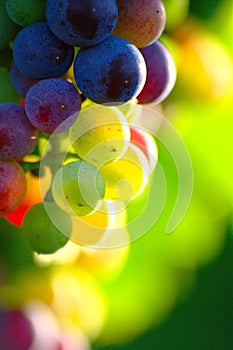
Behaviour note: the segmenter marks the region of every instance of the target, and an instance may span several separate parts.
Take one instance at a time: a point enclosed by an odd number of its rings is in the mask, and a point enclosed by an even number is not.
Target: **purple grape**
[[[81,107],[81,98],[77,90],[73,84],[62,78],[53,78],[51,79],[46,79],[38,82],[30,88],[26,96],[25,103],[25,108],[27,116],[34,127],[46,133],[52,134],[57,127],[56,132],[61,132],[68,128],[73,124],[77,117]],[[64,124],[59,128],[60,123]],[[66,121],[66,123],[62,122]]]
[[[14,310],[0,309],[0,350],[29,350],[30,347],[33,341],[34,335],[33,327],[30,321],[24,314],[21,310]]]
[[[24,108],[14,103],[7,102],[0,104],[0,159],[5,160],[19,160],[26,155],[31,153],[35,147],[37,143],[37,138],[38,134],[37,130],[33,127],[26,116]]]
[[[165,45],[158,41],[156,41],[151,45],[140,49],[141,52],[145,60],[147,68],[147,75],[146,82],[141,92],[137,97],[138,101],[142,104],[151,103],[159,103],[167,97],[171,91],[175,83],[176,77],[176,69],[174,61],[172,56],[170,52]]]
[[[115,28],[118,16],[118,9],[116,4],[116,0],[58,0],[48,0],[46,10],[46,16],[49,26],[54,34],[63,41],[68,44],[75,46],[85,47],[97,44],[107,38]]]
[[[82,48],[78,53],[74,62],[74,75],[77,85],[84,95],[94,102],[102,104],[117,104],[126,102],[137,96],[142,89],[144,85],[146,77],[146,66],[143,57],[140,52],[135,46],[124,39],[116,36],[111,36],[99,44],[88,48]]]
[[[57,77],[61,76],[68,70],[72,63],[74,55],[74,48],[66,44],[57,38],[51,31],[47,23],[45,22],[39,22],[23,28],[17,35],[14,41],[13,48],[13,56],[15,64],[22,73],[34,79],[43,79]]]
[[[36,80],[27,76],[18,70],[17,66],[14,63],[11,68],[10,75],[12,83],[15,89],[20,96],[25,97],[27,92],[31,86],[32,86],[39,80]]]

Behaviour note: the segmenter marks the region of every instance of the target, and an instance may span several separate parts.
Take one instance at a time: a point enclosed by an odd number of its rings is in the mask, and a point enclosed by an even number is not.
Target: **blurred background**
[[[172,53],[177,67],[177,83],[169,96],[161,105],[162,113],[175,127],[184,140],[192,159],[194,174],[194,189],[190,206],[182,222],[171,235],[165,234],[164,224],[170,212],[168,204],[173,202],[176,191],[171,168],[165,150],[159,148],[160,161],[167,169],[168,196],[165,211],[156,225],[144,236],[129,246],[105,251],[84,248],[71,243],[53,256],[33,258],[20,238],[18,227],[14,227],[1,218],[0,255],[0,305],[4,308],[23,310],[33,329],[33,350],[137,350],[141,349],[174,350],[229,350],[233,348],[231,329],[233,300],[232,296],[233,170],[233,119],[232,115],[233,87],[233,4],[231,0],[166,0],[167,20],[166,29],[160,40],[164,42]],[[39,189],[35,179],[30,179],[34,194],[32,201],[36,202]],[[20,349],[16,344],[14,350]]]

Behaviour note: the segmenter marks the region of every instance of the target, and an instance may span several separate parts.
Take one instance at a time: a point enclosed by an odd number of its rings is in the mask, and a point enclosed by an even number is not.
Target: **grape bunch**
[[[121,203],[123,209],[145,190],[149,178],[156,166],[158,156],[156,143],[153,137],[146,131],[131,122],[137,119],[138,107],[143,105],[157,104],[165,99],[173,88],[176,77],[176,70],[172,56],[167,48],[159,39],[164,30],[166,19],[165,9],[162,0],[45,0],[41,1],[9,0],[0,0],[0,186],[0,215],[13,222],[12,215],[24,202],[29,185],[27,177],[28,172],[42,181],[48,167],[50,176],[40,203],[34,204],[23,213],[20,223],[24,237],[29,243],[33,251],[42,254],[51,254],[65,245],[76,228],[73,223],[77,217],[88,221],[90,216],[107,215],[111,204]],[[53,220],[47,213],[53,211]]]

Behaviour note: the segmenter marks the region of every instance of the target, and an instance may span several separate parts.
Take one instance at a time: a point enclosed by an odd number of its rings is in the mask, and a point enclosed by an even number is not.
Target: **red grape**
[[[176,69],[174,61],[172,56],[170,52],[165,45],[158,41],[157,41],[149,46],[140,49],[141,52],[145,60],[147,69],[147,73],[146,82],[141,92],[137,97],[139,103],[142,104],[150,103],[154,102],[158,103],[165,99],[170,93],[175,83],[176,77]]]
[[[115,30],[112,34],[120,36],[131,42],[138,47],[144,47],[149,45],[157,39],[162,33],[165,27],[166,15],[164,6],[161,0],[117,0],[118,10],[118,21]]]
[[[0,160],[0,216],[5,215],[12,211],[18,206],[19,206],[23,199],[26,192],[26,179],[24,173],[22,169],[18,163],[14,161],[6,161]]]
[[[0,159],[11,160],[19,160],[32,152],[36,145],[38,132],[31,124],[26,116],[24,108],[14,103],[2,103],[0,106]]]

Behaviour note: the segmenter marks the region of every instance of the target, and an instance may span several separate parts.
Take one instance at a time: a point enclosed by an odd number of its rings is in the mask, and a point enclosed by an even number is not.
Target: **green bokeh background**
[[[80,252],[75,261],[60,265],[54,260],[48,264],[38,263],[27,244],[23,240],[21,229],[11,225],[4,219],[0,218],[0,305],[10,307],[24,307],[32,300],[37,299],[48,305],[58,318],[62,331],[66,331],[70,324],[83,332],[93,350],[139,350],[143,349],[174,350],[229,350],[233,348],[231,331],[233,302],[232,289],[233,181],[233,116],[233,3],[229,0],[164,0],[167,13],[167,25],[161,39],[172,52],[177,68],[177,82],[171,93],[162,104],[160,111],[174,126],[184,140],[192,160],[194,176],[193,196],[187,212],[181,224],[170,234],[166,234],[165,228],[177,195],[177,178],[176,169],[170,155],[162,144],[158,141],[159,160],[164,172],[168,189],[164,210],[157,223],[141,238],[131,244],[128,248],[102,252],[80,248]],[[9,90],[2,90],[0,81],[0,100],[18,102],[19,97],[9,82]],[[5,80],[9,80],[9,66],[5,64],[9,49],[5,49],[0,58],[0,74]],[[135,201],[128,214],[133,215],[140,211],[143,201],[142,197]],[[53,303],[56,282],[60,286],[59,303]]]
[[[118,279],[105,287],[112,303],[111,314],[107,321],[106,330],[94,346],[94,350],[137,350],[141,349],[176,350],[221,350],[231,350],[233,345],[231,330],[233,301],[232,294],[232,219],[233,189],[232,185],[233,165],[233,130],[232,107],[233,88],[232,84],[233,22],[233,4],[229,1],[173,1],[164,1],[167,11],[167,24],[165,32],[161,39],[170,49],[175,57],[178,69],[177,83],[169,97],[163,102],[164,114],[176,128],[184,140],[192,159],[194,174],[194,190],[190,207],[181,225],[168,237],[164,237],[163,217],[166,220],[175,195],[176,181],[172,166],[164,149],[159,145],[160,162],[167,168],[166,180],[170,190],[165,211],[155,227],[143,238],[132,245],[128,261],[124,269]],[[221,92],[220,81],[212,78],[219,72],[221,76],[226,62],[225,54],[231,67],[228,71],[229,81]],[[113,327],[120,335],[125,334],[125,339],[121,339],[122,344],[109,345],[115,342]],[[203,40],[209,54],[198,51],[203,46],[196,44]],[[130,332],[129,321],[133,329],[140,329],[136,338],[130,340],[137,332]],[[144,318],[148,321],[147,325],[140,321]],[[118,316],[118,322],[112,320]],[[143,327],[148,328],[142,332]]]

